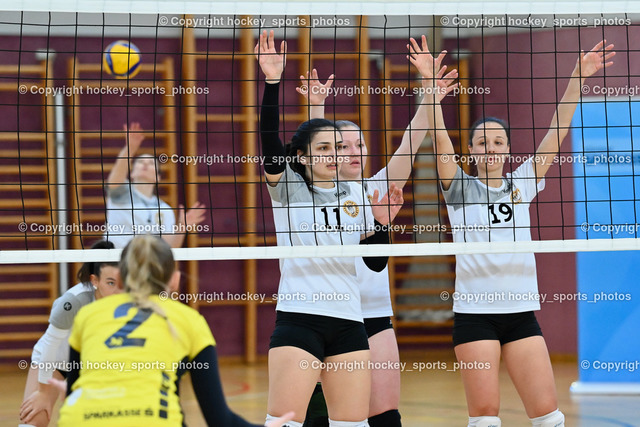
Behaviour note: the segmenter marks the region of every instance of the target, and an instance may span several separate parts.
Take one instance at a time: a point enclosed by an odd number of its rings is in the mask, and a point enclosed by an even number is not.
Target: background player
[[[390,291],[389,273],[387,267],[381,272],[375,272],[364,265],[361,258],[356,258],[356,264],[361,290],[361,305],[371,353],[371,361],[375,363],[383,363],[390,368],[371,370],[371,391],[368,422],[371,427],[392,427],[401,425],[400,414],[398,410],[400,397],[400,370],[390,366],[399,366],[399,353],[395,334],[391,320],[393,313]],[[363,132],[357,124],[349,121],[336,121],[345,147],[343,153],[349,160],[340,167],[340,179],[362,183],[367,197],[372,198],[375,190],[384,195],[388,190],[389,184],[393,183],[402,189],[411,173],[416,155],[427,134],[428,122],[423,97],[413,118],[404,134],[400,145],[386,166],[370,178],[363,179],[363,174],[369,155]],[[296,89],[309,100],[311,118],[324,118],[324,104],[333,80],[332,74],[324,84],[319,82],[317,70],[313,69],[307,76],[300,76],[303,85],[306,85],[306,90]],[[305,427],[327,426],[322,389],[319,384],[314,391],[305,422]],[[437,74],[439,84],[438,95],[440,100],[458,86],[452,82],[457,76],[457,70],[452,70],[442,79],[447,66],[443,66]],[[445,56],[444,52],[436,60],[439,66]],[[428,82],[423,81],[424,90]]]
[[[428,103],[428,118],[435,121],[430,126],[436,146],[437,169],[452,226],[457,226],[460,231],[454,232],[454,241],[531,241],[529,205],[544,186],[544,177],[559,151],[561,143],[567,135],[584,80],[601,69],[612,65],[613,45],[604,46],[606,41],[601,41],[587,54],[581,53],[573,71],[567,88],[552,119],[550,128],[535,154],[512,173],[502,176],[504,163],[510,151],[509,129],[503,121],[493,118],[482,118],[473,125],[470,132],[469,149],[478,171],[478,177],[469,176],[452,160],[456,152],[445,128],[441,104],[432,94]],[[454,303],[454,322],[453,337],[457,362],[469,364],[470,368],[462,367],[461,371],[469,412],[469,427],[500,426],[499,411],[499,365],[501,355],[533,426],[553,427],[564,426],[564,415],[558,409],[555,384],[547,347],[534,314],[540,308],[539,301],[514,298],[491,302],[468,298],[458,298]],[[476,293],[538,294],[535,260],[533,253],[521,254],[456,255],[456,292],[463,295]],[[421,46],[413,39],[409,40],[410,60],[434,88],[435,61],[428,49],[426,37],[422,36]],[[465,231],[466,224],[485,227],[490,231]],[[477,362],[482,362],[485,369],[477,369]]]
[[[59,394],[57,390],[47,383],[52,378],[62,379],[66,372],[65,368],[68,364],[69,354],[68,340],[75,315],[84,306],[95,300],[111,295],[120,291],[116,284],[118,273],[118,264],[111,262],[86,262],[79,270],[77,276],[79,283],[68,290],[54,302],[51,311],[48,328],[33,348],[32,363],[28,374],[23,403],[20,409],[21,427],[34,426],[40,427],[48,425],[52,415],[53,408]],[[98,241],[90,248],[95,249],[113,249],[114,245],[107,241]],[[60,368],[54,369],[54,365]]]
[[[59,426],[183,426],[183,416],[178,397],[178,383],[182,374],[189,370],[194,390],[207,424],[224,427],[254,426],[235,414],[227,407],[220,381],[215,343],[207,322],[198,312],[186,305],[166,297],[179,289],[180,272],[175,270],[175,263],[170,246],[158,237],[146,235],[135,237],[123,250],[119,267],[125,292],[93,304],[80,311],[76,317],[70,339],[70,359],[74,368],[68,375],[68,395],[60,413]],[[294,413],[288,413],[284,417],[269,423],[269,427],[278,427],[292,417]]]
[[[172,208],[157,196],[157,190],[161,177],[159,166],[155,158],[149,154],[136,155],[145,137],[139,123],[133,122],[130,128],[124,127],[127,137],[126,145],[120,152],[107,180],[107,224],[109,232],[106,237],[119,248],[123,248],[134,234],[149,234],[159,235],[173,247],[181,247],[185,237],[185,229],[190,229],[204,220],[204,206],[197,201],[185,214],[183,205],[179,205],[177,224]],[[116,225],[125,225],[122,234]],[[129,165],[129,159],[135,156],[133,162]],[[139,232],[134,233],[134,225]],[[126,180],[129,174],[130,181]]]
[[[367,425],[370,378],[368,370],[322,369],[318,362],[365,365],[369,358],[367,338],[362,319],[359,288],[353,258],[328,258],[306,259],[282,259],[276,327],[271,339],[269,355],[269,391],[268,418],[284,412],[288,403],[299,416],[290,426],[301,426],[310,396],[319,377],[325,386],[330,426],[356,427]],[[374,216],[381,224],[387,224],[395,217],[402,203],[401,192],[392,184],[389,197],[378,202],[379,191],[373,195],[373,213],[364,199],[362,187],[355,182],[335,181],[342,162],[337,158],[344,150],[339,131],[332,122],[322,119],[314,119],[301,124],[285,150],[279,137],[278,89],[284,67],[286,44],[282,42],[280,55],[275,48],[273,30],[268,36],[265,30],[260,36],[255,53],[266,79],[260,122],[263,153],[265,157],[265,174],[274,210],[278,245],[358,244]],[[349,296],[339,299],[314,301],[309,304],[313,297],[332,294]],[[370,267],[381,271],[387,263],[385,258],[379,266],[376,260],[365,260]],[[373,235],[375,242],[389,240],[386,232]],[[306,298],[289,298],[300,293]]]

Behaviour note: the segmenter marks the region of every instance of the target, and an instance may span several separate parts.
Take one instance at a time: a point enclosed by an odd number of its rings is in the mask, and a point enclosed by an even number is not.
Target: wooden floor
[[[467,416],[464,392],[459,373],[442,370],[410,371],[414,362],[441,362],[452,366],[454,361],[452,349],[428,353],[415,351],[402,353],[401,360],[407,363],[407,368],[402,375],[401,413],[404,427],[431,426],[466,426]],[[640,396],[624,396],[572,397],[569,391],[570,384],[577,379],[577,367],[575,363],[557,361],[554,365],[560,408],[566,416],[566,426],[605,427],[616,426],[633,427],[640,426]],[[242,364],[223,364],[221,369],[225,392],[231,408],[252,422],[262,423],[265,415],[267,394],[267,374],[265,362],[252,366],[246,366]],[[2,379],[0,390],[0,427],[17,427],[17,410],[21,403],[26,372],[10,367],[1,367],[0,371]],[[518,396],[505,370],[501,374],[501,407],[500,416],[505,427],[525,427],[530,425]],[[191,427],[205,426],[188,378],[184,378],[181,386],[183,407],[187,417],[187,424]]]

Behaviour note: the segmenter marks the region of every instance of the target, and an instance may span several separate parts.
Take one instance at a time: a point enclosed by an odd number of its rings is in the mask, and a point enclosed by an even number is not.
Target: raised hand
[[[205,205],[199,202],[196,202],[187,210],[185,215],[184,205],[179,205],[178,214],[178,223],[185,225],[190,229],[196,225],[201,223],[205,218]]]
[[[400,210],[404,202],[402,190],[397,187],[395,183],[391,183],[388,193],[383,198],[379,200],[379,191],[375,189],[371,202],[373,215],[378,222],[383,225],[387,225],[391,223]]]
[[[259,40],[254,49],[254,52],[261,68],[268,82],[276,83],[280,80],[286,61],[286,50],[287,46],[285,41],[281,41],[280,53],[277,52],[274,41],[274,31],[272,30],[267,34],[266,30],[259,35]]]
[[[447,65],[441,67],[436,76],[436,101],[439,102],[445,97],[452,91],[459,86],[459,83],[454,81],[458,76],[458,71],[455,69],[444,75],[447,68]],[[422,83],[424,91],[431,90],[435,90],[431,88],[427,79],[423,79]]]
[[[128,148],[128,155],[133,157],[142,144],[145,137],[140,123],[136,122],[132,122],[129,127],[124,123],[123,128],[126,134],[126,140]]]
[[[305,76],[301,75],[300,78],[302,86],[296,88],[296,91],[304,96],[308,101],[310,105],[323,105],[326,98],[327,98],[335,76],[332,73],[324,84],[320,83],[318,76],[317,70],[313,69],[311,73],[307,72]]]
[[[425,35],[423,35],[421,41],[421,47],[414,38],[410,38],[410,44],[407,44],[407,48],[409,49],[410,53],[407,57],[425,79],[433,79],[438,73],[440,69],[440,66],[447,52],[445,50],[439,54],[437,58],[433,57],[428,48],[427,40]]]
[[[608,67],[614,63],[610,59],[617,54],[613,50],[614,45],[610,44],[603,48],[607,40],[603,40],[595,45],[590,51],[585,54],[582,50],[580,56],[575,67],[578,69],[581,78],[587,78],[594,74],[601,69]]]

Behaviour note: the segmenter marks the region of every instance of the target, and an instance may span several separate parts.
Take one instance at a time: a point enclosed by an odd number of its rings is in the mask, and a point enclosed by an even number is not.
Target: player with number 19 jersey
[[[206,321],[197,311],[177,301],[160,299],[157,295],[148,298],[165,312],[167,320],[148,309],[139,309],[133,304],[130,294],[124,293],[101,299],[85,307],[77,314],[69,341],[71,348],[81,354],[81,370],[80,375],[60,412],[59,426],[169,426],[182,425],[183,417],[177,392],[177,384],[188,363],[207,347],[216,344]]]
[[[544,187],[544,179],[537,183],[534,160],[530,158],[512,173],[507,173],[500,188],[494,188],[486,185],[477,178],[466,174],[459,166],[448,190],[443,190],[455,242],[474,242],[531,241],[529,208],[532,201]],[[461,254],[456,256],[456,295],[453,311],[457,313],[515,313],[539,310],[538,292],[535,257],[533,253],[507,253],[503,254]]]

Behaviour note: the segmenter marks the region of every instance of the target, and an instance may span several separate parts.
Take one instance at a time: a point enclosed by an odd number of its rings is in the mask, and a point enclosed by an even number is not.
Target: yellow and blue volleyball
[[[139,72],[141,63],[141,57],[139,49],[132,43],[123,40],[119,40],[108,45],[104,52],[103,59],[103,65],[105,70],[111,75],[118,79],[132,78]]]

